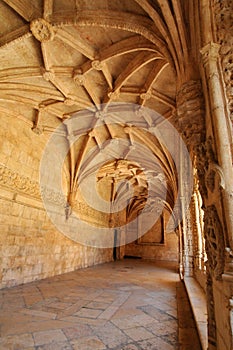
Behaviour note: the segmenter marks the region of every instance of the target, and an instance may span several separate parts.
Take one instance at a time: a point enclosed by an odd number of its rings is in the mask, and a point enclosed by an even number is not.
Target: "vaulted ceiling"
[[[99,175],[99,182],[102,176],[109,177],[109,166],[117,173],[117,167],[121,167],[121,173],[127,178],[133,165],[120,160],[138,140],[149,149],[156,158],[160,151],[159,159],[170,184],[168,188],[169,206],[173,206],[176,194],[176,175],[172,158],[169,160],[166,150],[159,146],[155,136],[147,134],[135,125],[123,125],[125,120],[120,120],[120,126],[109,125],[102,120],[102,126],[97,130],[93,120],[110,106],[117,103],[133,103],[137,110],[144,107],[154,111],[163,118],[171,121],[176,107],[176,91],[187,73],[192,53],[189,46],[190,38],[187,13],[194,13],[193,2],[184,0],[29,0],[0,0],[0,27],[0,111],[20,119],[37,134],[50,134],[60,125],[64,125],[64,133],[77,135],[77,127],[69,129],[68,121],[73,117],[78,117],[80,111],[91,111],[95,118],[85,125],[85,133],[76,144],[69,166],[70,176],[69,185],[71,192],[75,189],[75,182],[82,165],[84,155],[95,145],[101,150],[103,142],[116,138],[122,138],[128,142],[121,154],[101,168]],[[138,165],[134,163],[135,174],[142,174],[141,182],[134,179],[133,183],[145,183],[144,169],[139,170]],[[142,125],[150,127],[155,126],[155,121],[142,116]],[[134,127],[135,138],[125,126]],[[80,115],[78,129],[82,124]],[[144,193],[148,186],[144,185]]]

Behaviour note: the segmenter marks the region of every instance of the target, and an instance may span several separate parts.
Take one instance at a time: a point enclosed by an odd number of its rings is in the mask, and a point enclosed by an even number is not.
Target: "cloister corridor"
[[[0,0],[0,350],[233,350],[233,0]]]
[[[125,259],[119,261],[103,264],[54,277],[2,290],[0,294],[0,325],[1,329],[0,350],[103,350],[107,349],[122,350],[201,350],[190,307],[183,284],[180,280],[175,263],[169,262],[159,262],[137,259]]]

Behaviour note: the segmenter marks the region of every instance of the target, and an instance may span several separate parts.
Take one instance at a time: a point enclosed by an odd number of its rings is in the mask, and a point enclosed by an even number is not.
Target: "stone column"
[[[233,2],[230,0],[213,0],[214,8],[213,6],[214,11],[215,27],[216,34],[215,34],[217,42],[221,45],[219,53],[220,53],[220,60],[222,68],[223,77],[225,85],[226,91],[226,95],[228,103],[227,109],[232,123],[233,123],[233,91],[232,87],[233,79],[233,24],[232,20],[233,8]]]
[[[182,85],[177,95],[177,106],[176,125],[187,146],[194,165],[195,159],[195,154],[196,146],[200,144],[204,139],[205,135],[204,110],[203,96],[200,80],[191,80]],[[195,220],[195,217],[191,217],[190,208],[184,215],[182,227],[183,235],[183,253],[184,275],[189,276],[193,275],[194,257],[193,247],[194,243],[192,225],[192,219]],[[191,203],[184,203],[185,199],[185,193],[190,185],[182,181],[182,188],[181,190],[182,194],[181,202],[182,208],[187,208]],[[185,159],[181,159],[182,164],[181,169],[181,173],[185,168]]]
[[[226,225],[230,247],[233,248],[233,177],[232,160],[230,136],[225,107],[226,103],[223,93],[223,88],[219,70],[219,45],[215,43],[210,43],[201,50],[206,82],[208,89],[210,109],[210,114],[215,144],[217,160],[219,167],[219,171],[222,175],[222,186],[223,212],[225,217]]]
[[[200,209],[198,201],[198,191],[194,186],[194,190],[191,201],[191,210],[193,238],[193,242],[194,260],[194,270],[202,269],[201,268],[201,262],[203,257],[202,244],[202,231],[200,219]]]

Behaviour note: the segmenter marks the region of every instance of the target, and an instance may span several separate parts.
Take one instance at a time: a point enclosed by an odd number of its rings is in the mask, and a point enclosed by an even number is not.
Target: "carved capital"
[[[30,24],[30,29],[32,33],[37,40],[41,42],[45,42],[48,41],[53,40],[54,36],[54,31],[52,25],[48,22],[42,18],[37,18],[39,19],[34,19]]]

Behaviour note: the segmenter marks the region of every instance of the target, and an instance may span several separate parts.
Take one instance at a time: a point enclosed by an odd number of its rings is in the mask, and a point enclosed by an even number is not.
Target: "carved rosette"
[[[211,205],[205,209],[204,220],[204,232],[206,244],[206,249],[208,261],[209,271],[212,276],[217,280],[220,280],[224,271],[225,253],[224,244],[223,231],[221,223],[215,206]]]
[[[204,112],[204,102],[202,90],[200,81],[195,81],[191,80],[183,85],[178,93],[176,98],[177,102],[177,108],[176,123],[179,130],[183,136],[188,148],[192,148],[200,143],[204,138],[205,125]]]
[[[54,31],[52,25],[42,18],[40,18],[33,20],[30,24],[30,29],[32,33],[37,40],[41,42],[45,42],[48,41],[53,40],[54,36]]]
[[[214,0],[214,11],[216,30],[216,34],[217,40],[220,45],[220,56],[222,68],[223,76],[225,84],[226,89],[226,93],[228,101],[228,106],[232,123],[233,121],[233,2],[230,0]]]

